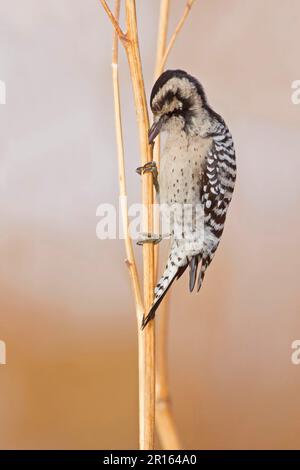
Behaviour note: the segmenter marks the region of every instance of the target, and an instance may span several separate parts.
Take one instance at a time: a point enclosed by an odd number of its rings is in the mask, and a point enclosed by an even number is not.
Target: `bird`
[[[180,278],[189,266],[189,289],[192,293],[197,281],[197,292],[201,288],[206,271],[212,260],[219,244],[223,232],[227,211],[231,201],[236,179],[236,165],[235,150],[232,136],[224,120],[209,104],[203,87],[197,79],[184,71],[175,69],[163,72],[153,86],[150,98],[150,105],[153,115],[153,124],[149,130],[149,144],[154,144],[155,138],[161,133],[165,133],[165,143],[161,155],[160,168],[158,172],[155,162],[151,162],[137,169],[138,173],[152,172],[154,184],[158,195],[162,217],[168,212],[170,233],[170,250],[165,270],[154,290],[154,299],[149,311],[143,318],[142,329],[154,318],[157,309],[174,281]]]

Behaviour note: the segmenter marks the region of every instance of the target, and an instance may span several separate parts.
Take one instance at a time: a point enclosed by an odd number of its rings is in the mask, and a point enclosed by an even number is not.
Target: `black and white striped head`
[[[152,89],[150,100],[150,104],[154,119],[154,123],[149,131],[149,143],[152,143],[156,136],[162,131],[184,130],[187,132],[196,132],[199,127],[199,120],[202,121],[207,117],[209,108],[204,90],[200,83],[193,77],[181,70],[167,70],[158,78]]]

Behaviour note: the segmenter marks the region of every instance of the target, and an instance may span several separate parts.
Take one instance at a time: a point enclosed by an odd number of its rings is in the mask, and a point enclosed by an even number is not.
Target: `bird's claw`
[[[159,189],[158,174],[157,166],[155,161],[150,161],[152,162],[147,162],[146,164],[142,166],[137,168],[136,171],[139,175],[141,175],[145,173],[152,173],[153,181],[154,186],[157,194],[159,193]]]
[[[152,161],[150,162],[148,162],[144,165],[137,168],[136,171],[139,175],[141,175],[145,173],[150,172],[157,175],[157,167],[156,162]]]
[[[145,243],[152,243],[155,245],[161,242],[163,237],[160,235],[153,234],[149,233],[142,233],[140,236],[140,237],[136,243],[137,243],[137,245],[141,246]]]

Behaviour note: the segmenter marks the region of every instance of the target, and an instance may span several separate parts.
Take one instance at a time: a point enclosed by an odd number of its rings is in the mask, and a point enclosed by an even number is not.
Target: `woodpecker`
[[[141,174],[151,170],[156,189],[158,193],[160,206],[167,207],[170,211],[168,215],[170,219],[170,251],[165,270],[154,291],[154,300],[149,312],[143,319],[142,328],[154,317],[157,309],[173,282],[189,267],[189,288],[192,292],[196,283],[198,292],[202,284],[206,270],[212,261],[222,235],[227,212],[233,193],[236,177],[236,163],[233,139],[222,117],[214,111],[208,103],[203,87],[196,78],[181,70],[167,70],[156,80],[151,93],[150,104],[153,115],[153,124],[149,131],[149,143],[152,144],[160,132],[166,133],[165,143],[161,156],[161,161],[159,175],[154,161],[136,170]],[[178,212],[178,206],[184,209]]]

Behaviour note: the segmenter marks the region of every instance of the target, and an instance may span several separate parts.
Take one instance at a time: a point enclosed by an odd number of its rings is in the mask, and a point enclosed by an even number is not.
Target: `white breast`
[[[205,139],[198,136],[188,136],[184,131],[169,136],[162,153],[159,178],[160,190],[160,203],[165,203],[170,205],[178,203],[183,204],[193,204],[199,202],[202,170],[204,160],[211,143],[211,139]]]

